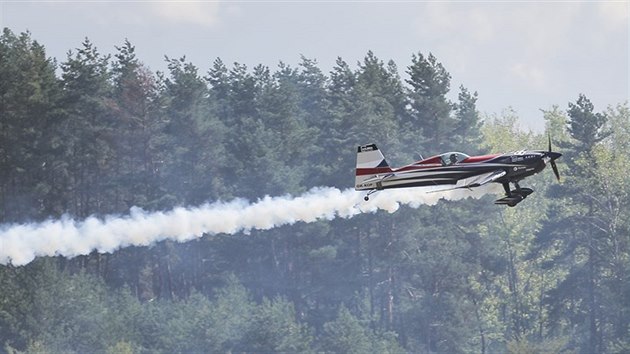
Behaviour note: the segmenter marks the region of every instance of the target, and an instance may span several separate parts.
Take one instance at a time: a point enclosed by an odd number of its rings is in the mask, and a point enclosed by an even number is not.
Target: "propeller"
[[[555,152],[552,151],[551,141],[551,137],[549,133],[548,138],[548,142],[549,140],[548,147],[548,151],[547,155],[550,159],[550,163],[554,173],[558,181],[560,181],[560,177],[559,172],[557,166],[555,162],[556,159],[562,156],[562,154]]]

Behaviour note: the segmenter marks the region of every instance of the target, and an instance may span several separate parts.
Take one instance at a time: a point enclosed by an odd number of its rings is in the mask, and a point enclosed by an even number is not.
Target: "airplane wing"
[[[464,186],[459,188],[467,188],[478,187],[484,185],[488,183],[493,182],[506,175],[508,173],[502,169],[488,173],[477,176],[474,181],[471,181]]]
[[[458,189],[468,189],[478,187],[484,185],[488,183],[493,182],[506,175],[507,173],[506,171],[501,169],[502,170],[498,170],[486,173],[473,177],[465,179],[463,185],[451,188],[432,191],[429,193],[448,191]]]

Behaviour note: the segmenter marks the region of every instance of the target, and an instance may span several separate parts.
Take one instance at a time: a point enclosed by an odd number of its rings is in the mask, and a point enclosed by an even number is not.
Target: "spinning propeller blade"
[[[560,181],[560,177],[559,172],[556,165],[555,161],[552,161],[551,164],[553,171],[558,181]]]
[[[555,160],[561,156],[563,156],[561,154],[552,152],[551,140],[550,133],[548,136],[549,145],[548,143],[548,155],[550,158],[550,163],[554,173],[558,181],[560,181],[560,177],[559,173]]]

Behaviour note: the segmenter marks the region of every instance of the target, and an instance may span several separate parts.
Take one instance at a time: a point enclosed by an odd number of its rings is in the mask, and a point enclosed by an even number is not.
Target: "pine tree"
[[[114,203],[106,186],[113,177],[115,154],[113,143],[115,122],[113,112],[111,74],[108,68],[109,56],[102,56],[87,37],[75,54],[69,51],[67,61],[61,64],[62,72],[64,117],[57,127],[57,135],[61,140],[54,142],[63,146],[63,160],[67,165],[69,184],[68,185],[71,201],[67,211],[79,217],[86,217],[94,212],[105,213],[114,212]]]
[[[471,94],[462,84],[458,97],[458,101],[455,105],[455,125],[453,133],[453,143],[451,149],[456,149],[471,154],[477,154],[481,139],[481,127],[482,123],[476,108],[476,104],[478,96],[477,91]]]
[[[605,113],[593,113],[594,107],[590,100],[584,94],[580,94],[576,103],[569,103],[568,116],[569,114],[568,127],[569,132],[576,142],[575,148],[580,151],[588,152],[593,148],[595,144],[601,141],[611,134],[604,128],[607,121],[607,117]]]
[[[606,131],[607,115],[593,112],[593,106],[584,95],[580,95],[576,103],[569,103],[567,128],[571,139],[565,146],[569,148],[563,158],[568,167],[565,174],[566,182],[556,188],[555,195],[562,195],[566,196],[556,211],[551,211],[551,216],[544,230],[549,236],[540,239],[549,242],[557,242],[562,246],[555,262],[568,273],[554,289],[549,290],[550,319],[556,326],[560,321],[568,319],[573,325],[576,331],[584,335],[573,337],[574,344],[586,352],[598,353],[608,351],[605,336],[609,335],[604,314],[608,309],[606,298],[609,294],[606,285],[609,279],[609,251],[619,239],[616,231],[610,229],[610,200],[606,201],[608,176],[600,176],[600,169],[608,166],[599,164],[605,161],[606,149],[603,141],[611,134]],[[567,307],[566,303],[573,303],[575,306]]]
[[[421,127],[424,137],[428,140],[426,149],[433,151],[443,151],[456,124],[450,115],[452,107],[446,96],[450,89],[450,82],[451,76],[432,54],[425,58],[422,54],[412,55],[412,63],[406,71],[410,78],[405,81],[411,86],[408,94],[410,101],[410,118],[406,126]]]
[[[159,178],[165,156],[165,137],[163,133],[166,119],[160,111],[162,102],[158,89],[158,83],[152,73],[136,58],[134,46],[126,40],[122,46],[117,48],[118,52],[115,56],[116,60],[113,64],[114,98],[116,105],[116,132],[115,136],[117,157],[116,178],[111,184],[116,193],[115,200],[122,212],[127,211],[129,207],[136,206],[148,209],[158,209],[159,205],[159,199],[164,190],[159,186]]]
[[[30,33],[22,33],[18,36],[5,27],[0,39],[0,103],[0,221],[20,221],[31,218],[41,218],[62,213],[62,207],[64,202],[63,183],[58,169],[63,168],[53,157],[56,150],[53,141],[54,137],[51,132],[58,118],[60,87],[55,75],[56,65],[52,59],[46,57],[45,48],[31,38]]]
[[[224,126],[218,118],[209,112],[208,89],[202,78],[198,74],[198,69],[191,63],[186,62],[185,58],[168,60],[169,74],[164,83],[163,98],[166,104],[165,114],[168,120],[165,127],[168,143],[164,148],[169,151],[168,159],[170,163],[164,166],[160,179],[167,186],[169,194],[173,201],[196,204],[218,197],[225,187],[222,177],[219,173],[224,165]]]

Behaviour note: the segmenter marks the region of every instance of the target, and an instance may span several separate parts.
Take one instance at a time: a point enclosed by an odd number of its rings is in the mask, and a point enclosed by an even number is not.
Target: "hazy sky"
[[[354,67],[371,50],[383,61],[395,60],[403,79],[413,53],[433,53],[451,74],[451,98],[455,100],[460,84],[479,93],[478,108],[482,113],[499,114],[507,107],[513,107],[521,118],[523,127],[539,131],[545,126],[539,109],[548,109],[555,103],[565,110],[568,102],[576,102],[579,93],[587,94],[598,111],[627,100],[629,91],[629,1],[590,2],[496,1],[474,2],[456,1],[345,1],[56,1],[0,1],[0,23],[16,33],[29,30],[33,38],[45,46],[48,55],[64,62],[68,50],[79,47],[86,36],[104,53],[111,53],[127,38],[135,45],[138,57],[153,70],[165,70],[164,55],[175,58],[185,55],[204,74],[218,56],[227,64],[238,62],[250,66],[262,64],[275,68],[280,61],[296,66],[301,55],[317,60],[321,69],[328,74],[339,56]]]

